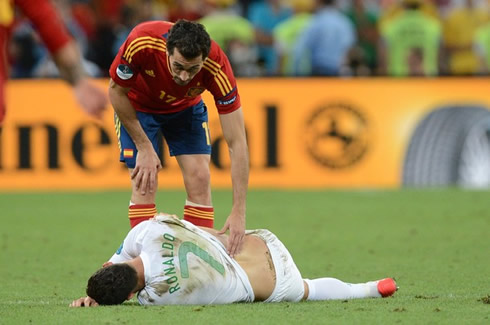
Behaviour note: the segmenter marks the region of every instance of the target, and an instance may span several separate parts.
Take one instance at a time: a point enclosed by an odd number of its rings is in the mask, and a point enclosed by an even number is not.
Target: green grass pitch
[[[346,191],[297,191],[251,190],[248,197],[247,228],[267,228],[276,233],[289,249],[304,277],[335,277],[348,282],[362,282],[389,276],[397,278],[400,289],[393,298],[314,302],[267,304],[262,303],[219,306],[177,306],[143,307],[132,301],[121,306],[71,309],[67,306],[72,300],[83,295],[87,277],[112,255],[129,229],[127,218],[128,192],[52,193],[0,193],[1,220],[0,235],[0,324],[275,324],[490,324],[490,191],[442,190]],[[184,191],[159,191],[157,206],[160,211],[181,214],[185,197]],[[213,191],[217,227],[221,227],[231,206],[231,191]]]

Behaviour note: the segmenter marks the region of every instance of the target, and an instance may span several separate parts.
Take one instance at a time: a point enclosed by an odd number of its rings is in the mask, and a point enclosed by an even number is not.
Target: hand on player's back
[[[231,257],[235,257],[241,250],[243,245],[243,241],[245,234],[245,216],[238,214],[232,212],[227,219],[223,228],[219,232],[219,234],[222,234],[229,230],[228,242],[226,246],[228,251],[228,253]]]

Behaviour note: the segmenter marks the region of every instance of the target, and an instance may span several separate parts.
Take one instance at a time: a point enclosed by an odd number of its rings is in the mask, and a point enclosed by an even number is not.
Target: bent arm
[[[151,142],[142,127],[137,117],[136,111],[129,100],[127,95],[130,90],[129,88],[124,88],[118,85],[111,79],[110,81],[109,96],[115,111],[119,119],[122,123],[133,141],[138,151],[136,158],[135,166],[131,174],[131,178],[133,183],[133,195],[135,189],[143,196],[150,193],[149,201],[155,200],[151,195],[156,191],[157,183],[157,175],[158,171],[161,167],[161,162]]]
[[[124,88],[118,85],[111,79],[109,87],[109,97],[113,107],[119,119],[125,127],[136,146],[139,151],[147,149],[152,149],[152,145],[145,133],[137,117],[136,112],[127,95],[131,88]]]
[[[58,68],[61,77],[73,87],[75,97],[83,110],[88,114],[92,116],[100,119],[107,105],[108,100],[106,93],[91,83],[86,76],[82,61],[82,55],[75,40],[70,37],[60,16],[49,0],[16,0],[15,3],[31,21],[35,26],[44,43],[52,55],[53,60]]]

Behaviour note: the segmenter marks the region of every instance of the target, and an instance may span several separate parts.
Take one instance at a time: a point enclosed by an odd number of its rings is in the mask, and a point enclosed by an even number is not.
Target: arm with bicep
[[[60,76],[63,79],[73,87],[75,97],[83,110],[89,115],[100,119],[108,104],[107,94],[90,81],[83,67],[82,60],[82,54],[75,40],[70,37],[59,14],[50,1],[30,0],[16,0],[15,3],[36,27],[38,33],[51,54],[54,62],[59,70]]]

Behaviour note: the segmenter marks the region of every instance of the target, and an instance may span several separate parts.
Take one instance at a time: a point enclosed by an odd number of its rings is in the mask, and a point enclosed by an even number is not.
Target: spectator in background
[[[311,75],[318,76],[337,76],[346,60],[349,51],[354,45],[356,41],[355,29],[351,22],[336,6],[336,0],[317,0],[317,9],[311,21],[303,32],[299,38],[294,50],[293,62],[295,75],[300,75],[301,62],[307,57],[311,62]]]
[[[250,5],[249,9],[248,18],[255,27],[256,41],[259,46],[259,61],[263,63],[266,75],[275,75],[277,72],[277,67],[278,63],[277,54],[273,45],[274,43],[272,34],[274,27],[291,16],[292,14],[292,10],[283,6],[280,0],[266,0],[262,2],[256,2]]]
[[[422,0],[402,0],[403,10],[399,12],[396,16],[385,21],[381,26],[381,38],[378,53],[380,74],[394,76],[418,76],[422,75],[429,76],[433,76],[438,75],[440,58],[442,54],[440,50],[442,33],[441,25],[437,19],[422,10]]]
[[[479,59],[480,65],[479,73],[484,74],[488,74],[490,71],[490,21],[477,30],[474,40],[474,48],[475,52]]]
[[[314,3],[314,0],[291,0],[291,4],[294,12],[293,16],[287,19],[276,26],[273,31],[274,43],[278,57],[278,74],[285,76],[294,76],[293,60],[292,62],[294,48],[298,38],[311,20]],[[312,69],[309,62],[302,62],[299,68],[300,72],[299,74],[303,75]]]
[[[259,75],[257,63],[257,50],[255,44],[254,26],[248,21],[231,8],[235,4],[236,0],[205,0],[203,3],[203,11],[204,16],[199,22],[205,26],[206,30],[212,39],[222,48],[229,59],[236,76],[246,76],[251,77]]]
[[[109,1],[101,0],[91,0],[94,11],[96,23],[93,36],[90,40],[89,49],[87,55],[87,59],[97,64],[101,70],[105,72],[105,76],[108,76],[108,71],[113,60],[112,47],[116,38],[116,27],[120,22],[121,11],[124,5],[124,0],[113,0]]]
[[[201,7],[201,0],[165,0],[169,8],[168,13],[168,17],[169,21],[174,22],[180,19],[185,19],[191,21],[198,20],[203,17],[200,11]]]
[[[381,16],[379,17],[378,24],[378,29],[383,29],[383,25],[387,22],[401,14],[406,11],[406,7],[405,0],[398,0],[394,1],[389,1],[384,5]],[[418,10],[423,13],[436,19],[440,18],[439,14],[438,9],[432,2],[428,1],[420,0],[422,1],[417,1],[419,6]]]
[[[438,12],[440,17],[444,17],[448,15],[446,14],[450,11],[454,1],[452,0],[432,0],[432,2],[437,9]],[[460,0],[458,1],[463,1],[461,0]]]
[[[22,78],[32,78],[40,63],[46,55],[50,54],[44,52],[48,51],[41,44],[42,41],[39,37],[31,23],[27,19],[19,21],[12,30],[11,38],[9,43],[8,54],[10,65],[9,74],[11,79]]]
[[[55,6],[63,20],[63,22],[71,35],[76,41],[80,49],[83,67],[89,76],[94,77],[98,77],[102,76],[102,72],[96,64],[84,58],[88,52],[88,39],[86,33],[72,13],[72,4],[70,0],[52,0],[52,2]],[[42,44],[40,44],[45,54],[39,62],[38,66],[32,72],[32,77],[39,78],[48,78],[59,77],[59,72],[55,64],[51,58],[48,52]]]
[[[367,9],[363,0],[351,0],[352,4],[346,13],[349,18],[355,26],[358,41],[356,45],[357,49],[351,53],[352,58],[361,57],[357,60],[365,62],[359,62],[359,64],[365,64],[372,72],[375,68],[377,63],[377,54],[376,54],[379,35],[378,36],[377,24],[378,16],[372,11]]]
[[[7,45],[10,33],[15,20],[15,16],[14,5],[18,6],[34,25],[41,38],[52,55],[55,62],[60,72],[60,76],[72,86],[74,90],[74,94],[82,109],[91,116],[100,117],[107,104],[107,98],[104,92],[92,84],[87,78],[82,66],[81,55],[77,44],[70,38],[62,21],[50,2],[45,0],[17,0],[15,1],[4,1],[0,2],[0,102],[0,127],[3,121],[5,112],[4,85],[7,79]]]
[[[120,23],[115,26],[115,38],[112,47],[112,57],[116,56],[121,46],[124,42],[133,28],[137,25],[142,22],[162,19],[165,17],[159,17],[154,15],[154,12],[158,12],[154,8],[154,4],[152,0],[139,0],[137,1],[129,1],[121,7]]]
[[[91,39],[94,37],[96,24],[96,18],[95,14],[94,9],[91,5],[90,1],[78,0],[80,1],[72,1],[68,0],[71,4],[71,13],[73,17],[81,28],[89,41]]]
[[[464,0],[465,5],[455,9],[449,13],[448,17],[444,21],[443,29],[444,35],[444,41],[445,49],[448,61],[448,68],[451,75],[471,75],[476,74],[479,70],[479,61],[477,56],[473,50],[473,42],[477,29],[487,22],[489,17],[488,8],[478,8],[473,0]]]

